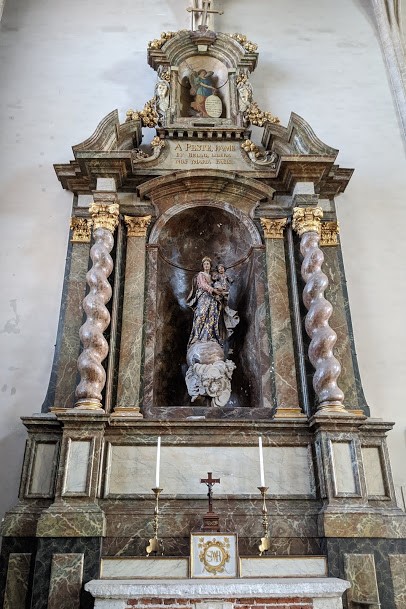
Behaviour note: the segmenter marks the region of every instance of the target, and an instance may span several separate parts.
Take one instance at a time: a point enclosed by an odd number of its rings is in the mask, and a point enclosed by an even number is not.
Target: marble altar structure
[[[361,385],[353,339],[334,199],[345,190],[354,170],[337,165],[338,150],[321,141],[305,119],[293,113],[285,126],[269,110],[258,107],[250,78],[258,59],[256,44],[242,34],[226,34],[210,30],[205,21],[190,30],[163,33],[148,44],[148,62],[158,75],[153,97],[139,110],[130,109],[122,122],[116,110],[107,115],[88,139],[73,147],[74,160],[54,167],[63,188],[73,193],[71,229],[56,350],[48,392],[41,413],[23,419],[28,435],[18,503],[3,520],[1,606],[37,609],[124,608],[149,604],[194,607],[207,601],[219,607],[268,606],[325,609],[345,608],[405,609],[406,517],[396,505],[386,442],[392,423],[371,418]],[[188,341],[194,318],[186,299],[204,256],[223,265],[232,278],[228,303],[239,316],[227,357],[234,367],[227,400],[212,400],[208,391],[192,401],[186,382]],[[209,470],[222,479],[216,494],[216,508],[224,531],[236,532],[243,575],[230,583],[196,582],[188,579],[189,533],[200,529],[206,501],[199,479]],[[156,438],[162,437],[161,462],[160,532],[166,551],[161,563],[140,561],[152,532]],[[271,548],[259,566],[250,561],[262,536],[257,437],[263,438]],[[151,145],[142,145],[143,129],[153,129]],[[261,128],[262,143],[254,141],[252,127]],[[173,559],[171,582],[164,561]],[[306,560],[316,560],[315,570],[303,567]],[[149,577],[145,564],[156,565],[156,572]]]

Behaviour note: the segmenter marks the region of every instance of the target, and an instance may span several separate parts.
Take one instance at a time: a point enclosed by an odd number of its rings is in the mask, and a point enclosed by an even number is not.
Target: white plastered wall
[[[155,75],[146,62],[146,44],[163,31],[188,28],[187,0],[147,2],[123,0],[115,5],[107,0],[37,0],[32,3],[16,0],[5,5],[0,31],[0,195],[1,199],[0,390],[0,514],[15,503],[26,434],[18,417],[39,411],[47,388],[56,334],[70,217],[71,195],[62,190],[51,165],[73,159],[70,147],[90,136],[101,118],[117,107],[123,120],[127,108],[140,108],[153,94]],[[261,0],[254,3],[243,0],[223,0],[224,16],[217,20],[218,30],[244,33],[259,45],[260,61],[252,80],[257,101],[287,123],[291,110],[306,118],[323,142],[340,149],[339,164],[357,169],[345,194],[337,199],[355,336],[364,388],[373,416],[397,422],[389,442],[396,487],[406,484],[404,462],[406,413],[403,390],[406,375],[404,307],[406,291],[404,227],[406,223],[406,178],[404,150],[379,44],[362,0]]]

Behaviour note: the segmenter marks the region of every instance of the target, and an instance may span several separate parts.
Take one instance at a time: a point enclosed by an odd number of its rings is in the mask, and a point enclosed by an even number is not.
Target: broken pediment
[[[313,181],[316,194],[328,198],[344,190],[352,174],[352,170],[339,168],[335,163],[339,151],[322,142],[303,118],[293,113],[286,127],[269,111],[260,108],[254,97],[254,91],[249,79],[258,62],[257,46],[243,35],[215,33],[202,26],[195,31],[183,30],[165,33],[148,44],[148,62],[157,73],[154,94],[141,110],[129,109],[124,122],[120,122],[117,110],[107,115],[88,139],[72,148],[76,159],[68,164],[55,165],[55,169],[63,187],[80,194],[92,192],[98,177],[114,177],[118,188],[127,191],[135,191],[139,185],[151,179],[181,171],[207,170],[212,171],[236,171],[240,174],[261,180],[280,194],[291,194],[296,182]],[[262,128],[262,146],[252,140],[251,126]],[[143,129],[153,129],[155,133],[149,145],[142,145]]]

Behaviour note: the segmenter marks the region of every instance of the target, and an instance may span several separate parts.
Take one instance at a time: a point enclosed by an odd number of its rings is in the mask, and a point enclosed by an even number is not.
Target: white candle
[[[261,482],[260,485],[261,487],[265,487],[264,474],[263,455],[262,438],[262,437],[259,437],[259,452],[260,472],[260,478]]]
[[[158,437],[157,445],[157,449],[156,468],[156,478],[155,487],[159,489],[159,483],[160,463],[160,455],[161,441],[161,437]]]

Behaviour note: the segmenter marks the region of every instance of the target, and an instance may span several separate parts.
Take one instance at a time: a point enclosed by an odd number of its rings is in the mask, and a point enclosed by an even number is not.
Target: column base
[[[140,407],[121,407],[119,406],[114,408],[114,411],[111,416],[115,418],[122,417],[127,417],[143,419],[143,415],[140,411]]]
[[[300,408],[294,407],[284,407],[280,408],[277,408],[276,412],[275,413],[274,418],[306,418],[306,415],[302,412]]]
[[[339,402],[326,402],[319,405],[316,412],[317,415],[327,415],[332,414],[339,415],[341,414],[347,416],[355,416],[352,411],[348,410]]]
[[[104,414],[104,410],[100,401],[95,399],[90,399],[84,398],[77,401],[73,410],[98,411]]]

